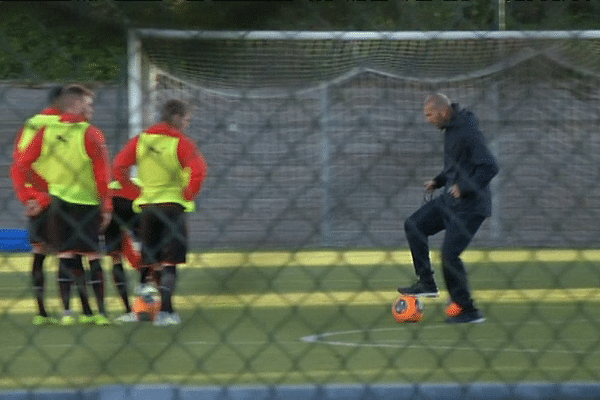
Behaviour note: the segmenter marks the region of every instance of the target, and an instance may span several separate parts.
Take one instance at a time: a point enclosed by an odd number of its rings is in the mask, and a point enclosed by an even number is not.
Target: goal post
[[[198,223],[209,231],[194,233],[195,247],[224,248],[396,247],[406,245],[401,221],[420,204],[422,182],[442,169],[441,136],[420,115],[424,96],[433,91],[442,91],[466,108],[472,109],[480,120],[481,128],[501,164],[501,171],[494,181],[494,214],[474,240],[479,246],[596,246],[599,240],[586,215],[599,215],[600,191],[584,191],[596,179],[588,173],[598,161],[596,128],[598,124],[600,73],[600,31],[341,32],[269,31],[230,32],[134,29],[129,32],[129,128],[132,136],[152,122],[155,107],[170,96],[188,99],[196,110],[191,130],[213,167],[208,194],[201,203]],[[564,221],[574,217],[577,229]],[[558,192],[547,191],[549,186],[559,186]]]

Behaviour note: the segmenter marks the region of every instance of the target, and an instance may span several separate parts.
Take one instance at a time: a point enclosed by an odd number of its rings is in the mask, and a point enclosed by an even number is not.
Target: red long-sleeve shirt
[[[31,170],[26,179],[26,182],[34,187],[39,191],[44,192],[48,192],[48,186],[46,181],[38,174],[33,170]],[[10,173],[11,179],[14,184],[14,178],[16,165],[16,161],[21,157],[20,153],[21,153],[18,146],[22,136],[25,126],[23,126],[18,132],[14,143],[13,152],[13,162],[11,165]],[[60,110],[50,107],[49,107],[38,113],[41,115],[59,115],[61,114]],[[16,186],[15,188],[15,192],[17,192]]]
[[[104,135],[101,130],[91,125],[85,130],[85,148],[88,155],[92,161],[93,168],[101,209],[105,212],[112,212],[112,203],[108,186],[110,179],[109,157]],[[17,193],[17,197],[24,203],[29,200],[36,200],[43,209],[49,206],[51,200],[49,194],[34,187],[28,187],[26,184],[28,175],[31,173],[32,169],[31,165],[39,158],[41,153],[45,129],[43,127],[36,135],[26,150],[20,153],[15,161],[14,173],[12,177],[14,186]],[[61,114],[61,122],[68,123],[85,122],[85,120],[81,115],[67,114]]]
[[[145,132],[151,134],[157,134],[179,138],[177,151],[178,159],[183,168],[189,167],[191,172],[189,184],[183,191],[183,195],[186,200],[193,200],[198,194],[207,175],[207,165],[202,154],[198,151],[194,142],[178,130],[164,122],[161,122],[147,129]],[[140,188],[132,182],[129,176],[129,168],[137,163],[137,148],[139,135],[130,140],[125,146],[117,155],[114,161],[112,173],[114,177],[122,186],[121,190],[125,197],[132,198],[137,198],[140,194]]]
[[[138,197],[139,189],[136,191],[131,188],[121,188],[123,187],[116,189],[110,189],[112,198],[118,197],[126,199],[133,201],[134,200]]]

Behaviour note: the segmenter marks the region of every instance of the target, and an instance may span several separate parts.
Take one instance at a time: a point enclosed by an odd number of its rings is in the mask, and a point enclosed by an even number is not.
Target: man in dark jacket
[[[458,104],[453,104],[444,94],[435,94],[428,97],[424,104],[424,114],[428,122],[444,131],[444,170],[431,180],[425,183],[425,188],[430,191],[443,187],[442,194],[425,204],[405,221],[405,230],[418,280],[411,286],[398,288],[399,292],[407,295],[431,297],[438,297],[438,291],[429,256],[428,237],[444,230],[446,231],[441,253],[443,272],[451,302],[446,311],[448,317],[446,322],[455,323],[484,322],[484,317],[475,306],[470,291],[466,269],[460,257],[485,219],[491,215],[491,195],[488,182],[498,173],[498,165],[486,145],[484,137],[478,127],[478,121],[470,111],[459,108]]]

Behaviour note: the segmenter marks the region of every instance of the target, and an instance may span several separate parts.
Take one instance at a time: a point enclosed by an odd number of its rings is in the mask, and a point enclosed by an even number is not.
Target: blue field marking
[[[546,400],[550,399],[573,400],[597,400],[600,392],[600,383],[592,382],[576,382],[488,383],[484,382],[467,384],[450,383],[434,384],[357,384],[257,386],[203,387],[181,387],[174,385],[115,385],[91,389],[73,390],[21,390],[0,392],[0,397],[4,400],[158,400],[319,400],[477,400],[483,399],[490,400]]]
[[[13,252],[11,253],[27,252],[31,251],[32,248],[29,240],[29,236],[27,230],[21,229],[0,229],[0,252]]]

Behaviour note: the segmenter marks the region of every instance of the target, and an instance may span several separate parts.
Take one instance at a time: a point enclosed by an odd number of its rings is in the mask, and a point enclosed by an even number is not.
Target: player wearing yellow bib
[[[45,307],[45,277],[43,271],[43,264],[48,250],[47,245],[48,241],[47,228],[47,213],[45,212],[37,216],[28,218],[28,230],[32,248],[33,258],[31,274],[33,289],[38,308],[38,313],[33,320],[33,325],[39,325],[58,322],[53,318],[49,316]],[[11,167],[11,177],[14,181],[16,162],[20,157],[20,155],[29,145],[39,130],[48,124],[59,122],[61,112],[59,103],[62,87],[56,87],[51,90],[48,96],[49,106],[26,121],[17,135],[13,151],[13,163]],[[41,191],[48,191],[47,182],[33,169],[27,178],[26,186],[35,186]],[[21,199],[26,204],[28,200]]]
[[[139,194],[133,202],[134,210],[140,212],[140,236],[142,243],[143,264],[161,271],[159,289],[161,296],[161,309],[153,323],[157,326],[179,324],[181,319],[174,309],[172,299],[176,284],[176,265],[186,262],[187,244],[187,231],[184,213],[194,211],[194,199],[197,195],[206,176],[207,167],[203,157],[198,151],[194,142],[183,134],[189,125],[190,117],[186,104],[178,100],[168,100],[161,110],[161,122],[147,129],[142,133],[131,139],[115,158],[113,169],[114,178],[122,184],[124,190],[137,190]],[[139,188],[133,184],[129,178],[129,168],[136,164],[138,169]]]
[[[70,85],[62,93],[63,112],[58,123],[43,127],[35,136],[26,150],[20,154],[15,169],[14,183],[20,199],[24,200],[28,207],[26,211],[29,216],[37,216],[48,208],[49,243],[59,258],[59,286],[65,312],[62,320],[71,321],[70,308],[70,293],[71,281],[75,282],[82,297],[83,315],[79,317],[81,322],[92,322],[103,325],[108,323],[104,306],[103,274],[99,259],[99,236],[110,220],[112,205],[108,188],[109,169],[108,164],[108,153],[103,133],[88,122],[93,112],[93,94],[82,86]],[[85,275],[77,262],[77,255],[89,255],[92,283],[97,296],[100,315],[94,316],[87,300]],[[33,164],[49,185],[47,192],[25,185],[26,179],[31,172]]]

